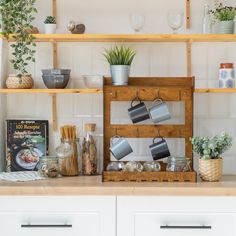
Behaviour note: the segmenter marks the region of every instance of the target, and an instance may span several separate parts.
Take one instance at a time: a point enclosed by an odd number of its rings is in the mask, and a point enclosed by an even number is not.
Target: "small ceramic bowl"
[[[87,88],[92,89],[102,88],[103,86],[103,76],[99,75],[83,75],[82,77],[85,85]]]

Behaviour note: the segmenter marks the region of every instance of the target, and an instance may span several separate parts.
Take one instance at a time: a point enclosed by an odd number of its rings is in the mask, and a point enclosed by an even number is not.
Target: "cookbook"
[[[6,123],[6,172],[23,171],[37,171],[38,169],[40,158],[43,156],[48,155],[49,134],[48,121],[46,120],[7,120]]]

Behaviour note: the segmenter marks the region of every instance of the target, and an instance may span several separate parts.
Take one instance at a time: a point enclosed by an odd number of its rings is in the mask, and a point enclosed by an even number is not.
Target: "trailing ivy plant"
[[[32,22],[35,19],[34,14],[37,13],[37,9],[35,8],[35,4],[36,0],[0,0],[0,15],[2,16],[3,34],[6,39],[9,39],[11,34],[15,34],[12,37],[14,43],[10,44],[13,49],[11,62],[14,69],[18,72],[17,76],[21,77],[23,75],[28,73],[26,68],[30,62],[35,62],[34,56],[36,51],[34,47],[36,47],[35,38],[29,33],[29,29],[33,29]]]

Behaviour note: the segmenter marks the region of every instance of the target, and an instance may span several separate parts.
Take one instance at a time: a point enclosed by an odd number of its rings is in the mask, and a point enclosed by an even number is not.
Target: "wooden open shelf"
[[[103,93],[103,89],[101,88],[97,89],[0,89],[0,93],[7,94],[21,93],[38,94],[71,94],[76,93],[74,94],[91,93],[91,94],[98,93]],[[236,93],[236,88],[198,88],[194,90],[194,93]]]
[[[103,91],[103,89],[0,89],[0,93],[7,93],[5,94],[12,93],[30,93],[34,94],[36,93],[53,94],[61,94],[78,93],[102,93]]]
[[[33,34],[37,42],[148,42],[188,42],[236,42],[236,34],[176,34],[178,35],[172,34]],[[11,36],[10,41],[13,41]]]
[[[195,93],[236,93],[236,88],[198,88],[200,89],[195,89]]]

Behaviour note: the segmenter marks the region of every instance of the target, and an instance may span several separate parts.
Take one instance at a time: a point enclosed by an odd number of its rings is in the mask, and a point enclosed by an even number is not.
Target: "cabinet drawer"
[[[14,213],[2,212],[0,215],[0,226],[2,235],[29,236],[43,236],[41,235],[48,236],[54,235],[61,236],[69,235],[67,236],[92,236],[102,236],[101,231],[101,227],[100,223],[101,219],[101,215],[95,212],[93,213],[67,213],[63,212],[51,213],[34,213],[30,212],[18,213]]]
[[[111,196],[61,196],[51,197],[53,196],[34,196],[14,197],[8,196],[10,197],[0,197],[0,229],[1,235],[20,236],[52,236],[50,235],[65,236],[115,236],[116,232],[116,198]]]
[[[147,197],[143,196],[133,197],[125,197],[122,196],[117,198],[117,236],[146,236],[147,234],[150,236],[200,236],[220,236],[224,235],[229,236],[236,236],[236,211],[235,207],[236,199],[235,197],[165,197]]]
[[[134,216],[134,220],[135,236],[146,236],[148,231],[149,236],[174,236],[200,236],[223,236],[227,230],[227,236],[232,236],[236,235],[235,226],[235,216],[231,214],[194,214],[164,213],[159,214],[151,213],[136,213]]]

